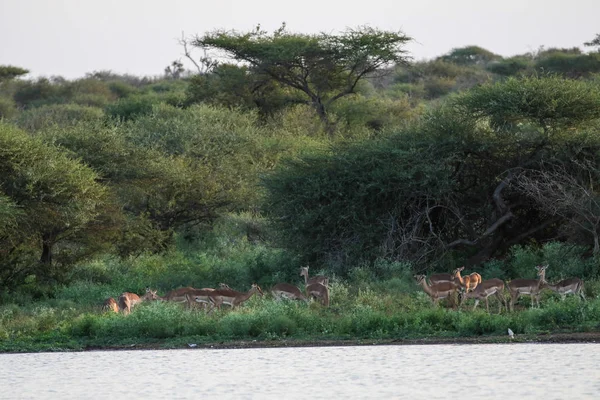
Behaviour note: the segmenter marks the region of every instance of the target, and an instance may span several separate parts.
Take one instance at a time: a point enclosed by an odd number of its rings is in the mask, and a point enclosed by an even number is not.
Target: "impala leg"
[[[514,303],[518,300],[519,294],[517,291],[515,294],[511,293],[510,307],[510,311],[513,312],[514,310]]]
[[[475,303],[473,309],[474,312],[475,310],[478,305],[480,300],[479,299],[475,299]]]
[[[486,304],[486,308],[488,315],[489,313],[489,305],[488,296],[485,297]]]

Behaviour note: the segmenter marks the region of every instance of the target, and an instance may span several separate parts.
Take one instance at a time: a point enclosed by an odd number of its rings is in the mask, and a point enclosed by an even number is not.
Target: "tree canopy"
[[[355,93],[359,81],[384,68],[396,64],[406,63],[408,58],[403,46],[412,39],[401,32],[390,32],[368,27],[349,29],[337,35],[323,33],[311,35],[288,32],[284,24],[281,28],[271,34],[258,28],[250,32],[218,31],[199,36],[192,42],[195,46],[223,51],[237,61],[247,63],[254,72],[267,75],[279,83],[303,93],[306,97],[305,101],[313,107],[326,125],[332,124],[327,113],[331,104],[342,97]]]

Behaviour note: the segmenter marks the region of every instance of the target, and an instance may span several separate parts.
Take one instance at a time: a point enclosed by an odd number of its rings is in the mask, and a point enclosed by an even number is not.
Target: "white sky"
[[[219,28],[247,31],[259,24],[270,31],[285,21],[291,32],[315,33],[322,31],[333,32],[365,24],[387,30],[400,30],[417,40],[408,47],[415,59],[432,58],[448,52],[451,48],[474,44],[504,56],[535,50],[539,47],[580,47],[600,32],[600,0],[507,0],[497,1],[475,0],[298,0],[293,2],[266,0],[55,0],[0,0],[0,64],[11,64],[30,69],[33,76],[61,75],[68,78],[82,77],[86,72],[102,70],[139,75],[159,75],[170,62],[183,56],[177,41],[183,31],[188,35],[199,34]]]

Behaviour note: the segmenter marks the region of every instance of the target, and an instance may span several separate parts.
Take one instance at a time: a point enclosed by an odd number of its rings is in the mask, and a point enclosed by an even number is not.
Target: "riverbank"
[[[11,346],[6,343],[0,344],[0,352],[5,354],[16,353],[87,351],[153,350],[194,349],[236,349],[269,348],[324,347],[367,346],[429,345],[511,344],[554,343],[558,344],[579,343],[600,343],[600,330],[590,332],[565,332],[517,335],[512,339],[507,335],[492,335],[468,337],[431,337],[409,338],[367,339],[297,339],[213,341],[196,337],[184,337],[159,341],[153,340],[145,340],[137,342],[125,341],[118,343],[108,341],[102,344],[97,340],[87,341],[63,340],[59,337],[49,338],[45,341],[38,339],[14,341]]]

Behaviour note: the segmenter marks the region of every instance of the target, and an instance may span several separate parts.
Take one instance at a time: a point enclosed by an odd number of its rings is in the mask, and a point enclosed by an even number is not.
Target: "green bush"
[[[16,115],[17,113],[17,109],[15,103],[15,102],[10,99],[2,97],[0,97],[0,120],[5,119],[10,119]]]
[[[41,130],[51,126],[56,125],[61,127],[72,126],[82,122],[91,122],[100,121],[104,116],[102,109],[74,104],[56,104],[54,105],[48,105],[23,111],[19,115],[16,119],[16,124],[20,127],[31,132]]]

